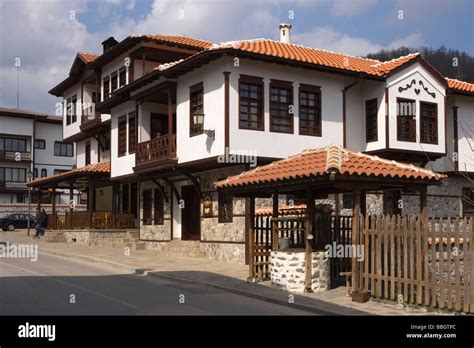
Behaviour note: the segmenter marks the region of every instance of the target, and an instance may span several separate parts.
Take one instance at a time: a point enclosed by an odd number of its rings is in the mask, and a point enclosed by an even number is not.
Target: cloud
[[[367,11],[376,5],[377,0],[334,0],[334,4],[331,10],[331,13],[336,16],[346,17],[350,17],[358,15]]]
[[[311,31],[303,33],[296,33],[292,35],[292,42],[316,48],[325,49],[331,51],[353,55],[357,56],[361,56],[378,51],[384,48],[396,48],[402,46],[419,46],[422,42],[422,36],[418,33],[414,33],[402,38],[397,39],[384,45],[377,43],[365,38],[352,36],[338,31],[331,27],[314,27]]]

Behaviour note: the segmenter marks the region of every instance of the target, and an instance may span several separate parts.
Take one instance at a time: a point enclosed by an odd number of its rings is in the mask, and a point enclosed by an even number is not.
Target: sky
[[[364,55],[388,48],[426,46],[436,48],[443,46],[467,52],[474,56],[474,0],[295,0],[291,1],[265,0],[90,0],[0,0],[0,106],[15,108],[17,104],[17,83],[19,74],[20,88],[20,108],[53,114],[59,98],[48,95],[47,91],[66,78],[77,51],[101,53],[101,42],[112,35],[119,41],[130,35],[143,33],[156,34],[180,34],[216,42],[257,38],[279,39],[278,25],[283,22],[292,24],[291,43],[355,55]]]

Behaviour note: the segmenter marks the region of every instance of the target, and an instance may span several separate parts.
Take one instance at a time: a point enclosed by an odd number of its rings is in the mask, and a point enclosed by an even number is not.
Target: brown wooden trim
[[[202,111],[204,114],[204,86],[203,82],[200,82],[196,84],[189,87],[189,137],[192,137],[203,134],[203,129],[196,131],[193,128],[193,122],[194,124],[193,116],[193,112],[192,97],[191,99],[192,94],[199,92],[201,89],[202,93]]]
[[[385,148],[388,149],[390,148],[390,141],[389,122],[390,105],[389,98],[389,88],[385,87],[384,95],[385,109],[385,138],[386,136],[385,143]]]
[[[301,82],[299,85],[299,89],[300,91],[309,92],[318,93],[316,92],[321,92],[321,87],[316,85],[302,84]]]
[[[310,136],[321,137],[322,135],[322,97],[321,90],[320,86],[303,84],[300,84],[298,91],[298,111],[299,115],[298,116],[299,122],[298,131],[298,135],[306,136]],[[309,133],[305,133],[301,131],[301,92],[306,93],[310,93],[319,94],[319,118],[318,133],[314,134]]]
[[[173,240],[174,238],[174,227],[173,229],[174,221],[174,209],[173,196],[174,194],[172,190],[170,193],[170,199],[169,203],[170,207],[170,221],[171,219],[170,226],[170,239]]]
[[[207,243],[224,244],[245,244],[245,241],[224,241],[206,240],[200,240],[200,243]]]
[[[366,143],[378,141],[378,99],[376,98],[371,98],[373,99],[366,100],[365,103],[365,112],[366,132]],[[368,104],[375,102],[376,106],[375,123],[376,132],[375,134],[375,138],[371,139],[368,138],[369,129],[368,108]]]
[[[454,162],[454,167],[457,172],[459,169],[459,148],[458,127],[458,106],[454,106],[452,107],[453,111],[453,151],[456,155],[456,159]],[[447,136],[446,139],[447,141]],[[447,152],[447,147],[446,150]]]
[[[287,81],[277,80],[271,79],[268,90],[269,119],[269,124],[270,132],[279,133],[290,134],[294,134],[294,119],[295,117],[294,110],[292,114],[289,113],[290,117],[290,128],[288,131],[276,130],[274,128],[272,120],[274,116],[272,114],[272,88],[284,89],[288,89],[290,92],[290,96],[288,106],[293,106],[293,110],[294,108],[294,93],[293,82]],[[279,104],[281,102],[275,102]]]
[[[198,82],[200,83],[197,83],[189,87],[189,92],[192,93],[193,93],[201,89],[203,89],[203,82]]]
[[[416,114],[417,106],[417,100],[413,99],[397,97],[396,100],[397,110],[397,114],[395,115],[396,119],[396,125],[397,141],[402,142],[416,143],[417,139],[417,130],[416,132],[417,120]],[[413,139],[408,140],[404,139],[400,139],[399,134],[399,114],[400,110],[399,105],[400,102],[414,102],[415,107],[414,122],[415,123],[414,128],[415,128],[414,135]],[[402,116],[405,117],[407,116]]]
[[[173,132],[173,112],[172,93],[172,85],[169,85],[168,90],[168,135],[171,135]]]
[[[419,116],[420,130],[420,143],[424,144],[439,145],[439,127],[438,122],[439,108],[439,104],[435,102],[431,102],[423,101],[419,100],[419,112],[420,118]],[[436,106],[436,113],[435,117],[436,127],[436,142],[428,142],[422,141],[421,137],[422,119],[422,104],[425,104],[432,105]],[[445,128],[446,130],[446,126],[445,124]]]
[[[249,208],[250,210],[250,202],[249,198],[245,198],[245,225],[244,229],[245,249],[245,264],[248,265],[249,263],[249,232],[250,228],[249,226],[251,222],[250,219],[250,213]]]
[[[239,78],[238,85],[238,97],[239,95],[238,115],[237,119],[238,125],[238,129],[250,130],[259,131],[265,131],[265,99],[264,97],[265,93],[265,89],[264,82],[262,77],[258,77],[246,75],[241,74]],[[260,85],[261,89],[261,93],[259,103],[260,101],[260,108],[261,108],[260,112],[261,126],[257,128],[253,128],[241,126],[240,122],[241,108],[241,101],[240,84],[244,83]]]
[[[227,72],[223,72],[224,76],[224,124],[225,128],[224,133],[224,150],[229,148],[229,144],[230,130],[229,131],[230,123],[230,81],[229,83],[230,77],[229,79],[230,72],[226,71]]]

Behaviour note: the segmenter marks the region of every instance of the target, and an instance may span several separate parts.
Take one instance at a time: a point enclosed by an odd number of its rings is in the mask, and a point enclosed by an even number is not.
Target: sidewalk
[[[40,253],[46,253],[96,263],[126,272],[143,274],[149,276],[176,279],[183,281],[205,284],[221,290],[255,298],[277,304],[289,306],[322,315],[435,315],[441,313],[435,312],[429,312],[425,309],[408,307],[404,308],[392,303],[383,303],[372,300],[366,303],[353,303],[350,297],[345,296],[346,289],[342,287],[324,292],[308,294],[292,294],[272,287],[269,281],[255,284],[246,282],[249,268],[245,265],[240,265],[206,259],[169,259],[157,257],[153,251],[145,250],[131,250],[128,257],[122,249],[107,249],[71,243],[49,243],[26,236],[26,231],[0,232],[0,241],[18,244],[37,244]]]

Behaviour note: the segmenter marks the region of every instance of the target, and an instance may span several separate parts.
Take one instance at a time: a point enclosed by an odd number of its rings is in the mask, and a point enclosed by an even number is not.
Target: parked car
[[[15,213],[4,217],[0,219],[0,227],[1,227],[3,231],[13,231],[16,229],[27,228],[28,226],[28,214],[19,213]],[[30,215],[30,227],[34,227],[35,220],[34,216]]]

